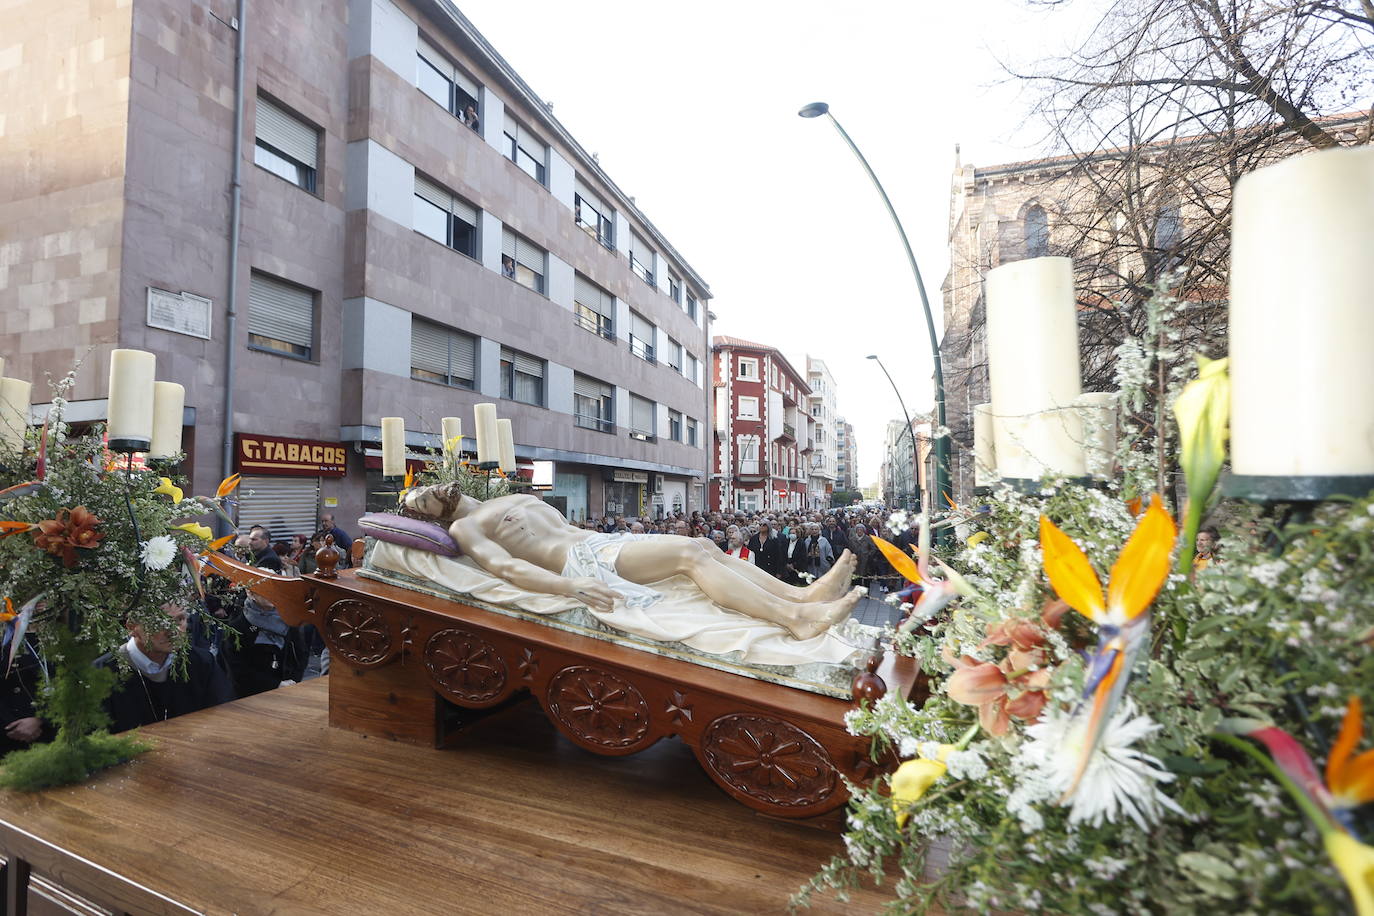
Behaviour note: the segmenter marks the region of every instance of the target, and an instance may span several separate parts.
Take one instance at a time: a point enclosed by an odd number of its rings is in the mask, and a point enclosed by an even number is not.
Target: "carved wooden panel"
[[[588,666],[571,666],[559,671],[550,681],[547,693],[547,706],[555,719],[569,735],[594,747],[613,749],[631,748],[647,737],[650,723],[648,704],[640,691],[632,684],[615,674]]]
[[[360,667],[371,667],[382,663],[391,656],[395,641],[391,629],[382,613],[367,602],[354,599],[341,599],[331,604],[324,614],[323,633],[332,655],[340,657],[350,664]]]
[[[768,805],[786,808],[807,808],[823,802],[835,791],[838,784],[834,766],[825,749],[805,731],[785,721],[757,715],[731,714],[715,719],[702,736],[702,749],[707,769],[718,781],[740,793]]]
[[[491,644],[476,634],[465,629],[449,628],[436,632],[426,643],[423,654],[425,667],[435,687],[456,703],[486,703],[498,698],[507,682],[507,669],[505,661]]]

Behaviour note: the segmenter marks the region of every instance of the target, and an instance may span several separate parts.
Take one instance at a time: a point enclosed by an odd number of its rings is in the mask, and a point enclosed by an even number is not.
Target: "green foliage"
[[[521,485],[519,481],[494,471],[489,475],[469,462],[457,460],[451,452],[446,451],[441,460],[429,462],[414,478],[412,486],[416,488],[433,485],[457,484],[462,493],[480,501],[497,498],[518,491]]]

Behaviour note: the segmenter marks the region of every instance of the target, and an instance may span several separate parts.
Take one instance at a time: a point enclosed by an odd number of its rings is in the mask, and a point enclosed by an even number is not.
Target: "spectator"
[[[252,565],[280,574],[283,572],[283,563],[271,545],[270,531],[262,526],[255,525],[250,529],[246,542],[246,546],[252,557]]]
[[[725,553],[729,556],[757,565],[757,561],[753,552],[743,543],[741,530],[736,526],[731,526],[727,533],[727,545]]]
[[[1195,543],[1195,554],[1193,564],[1193,571],[1195,572],[1221,562],[1217,554],[1220,544],[1220,533],[1217,527],[1209,525],[1201,528],[1198,532]]]
[[[37,640],[31,635],[25,635],[24,645],[18,652],[13,665],[8,664],[15,631],[15,621],[11,620],[3,625],[3,635],[0,639],[0,671],[6,671],[0,693],[0,727],[4,728],[0,736],[0,758],[12,751],[26,748],[39,741],[52,739],[53,729],[36,714],[35,703],[40,686],[47,678],[47,667],[38,650]]]
[[[351,566],[352,548],[354,539],[350,534],[336,525],[334,513],[323,513],[321,517],[321,532],[334,536],[334,545],[339,549],[341,558],[339,568]]]
[[[106,702],[106,709],[111,718],[110,732],[119,732],[213,706],[234,699],[234,692],[228,678],[206,648],[189,645],[186,650],[186,680],[181,680],[171,674],[178,631],[183,634],[187,631],[187,608],[169,603],[162,608],[171,617],[171,626],[153,631],[131,620],[125,623],[130,636],[128,641],[116,651],[133,670],[133,675],[111,693]],[[113,653],[101,657],[95,664],[104,667],[116,661]]]
[[[470,103],[465,107],[462,120],[473,130],[479,132],[480,123],[477,111],[474,104]]]

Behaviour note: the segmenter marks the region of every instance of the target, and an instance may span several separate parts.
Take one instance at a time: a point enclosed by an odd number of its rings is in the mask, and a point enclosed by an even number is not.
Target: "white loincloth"
[[[627,533],[610,533],[596,532],[586,539],[569,547],[562,575],[569,578],[588,577],[595,578],[622,596],[627,607],[644,610],[663,598],[662,594],[649,587],[623,579],[616,571],[616,561],[621,548],[628,542],[668,536]]]

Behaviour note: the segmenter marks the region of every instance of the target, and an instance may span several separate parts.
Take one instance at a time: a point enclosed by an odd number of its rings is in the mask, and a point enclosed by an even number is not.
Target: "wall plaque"
[[[147,290],[147,311],[146,324],[151,327],[205,339],[211,339],[211,310],[212,300],[186,292],[172,292],[149,286]]]

